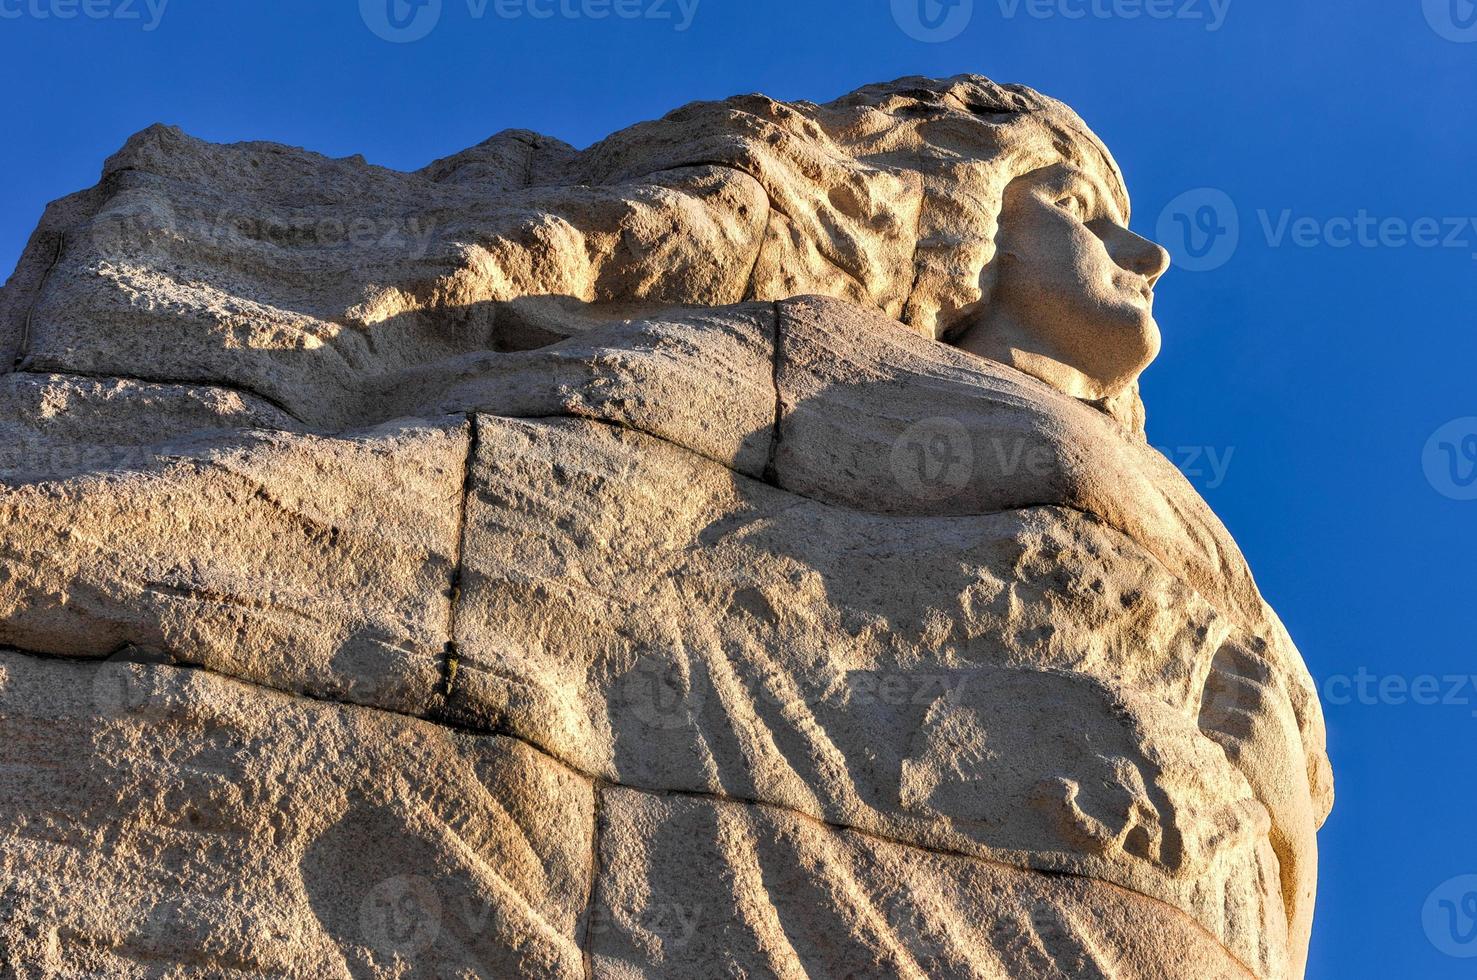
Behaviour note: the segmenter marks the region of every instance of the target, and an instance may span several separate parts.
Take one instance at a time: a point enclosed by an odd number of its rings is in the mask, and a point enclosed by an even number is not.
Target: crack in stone
[[[750,273],[746,282],[742,303],[754,302],[757,298],[757,277],[760,265],[763,259],[765,247],[771,233],[775,211],[773,204],[766,195],[767,207],[764,227],[761,232]]]
[[[61,230],[57,235],[57,241],[53,257],[41,276],[27,309],[18,348],[10,370],[18,371],[28,356],[32,335],[32,324],[34,315],[50,277],[59,264],[65,248],[66,232]]]
[[[603,796],[607,784],[604,780],[594,779],[592,787],[593,808],[592,821],[592,836],[589,887],[581,947],[586,980],[595,980],[593,953],[593,944],[598,892],[602,869],[601,860],[601,834],[604,817]]]
[[[784,414],[784,404],[781,383],[783,368],[784,342],[783,322],[784,318],[783,303],[777,300],[773,305],[774,322],[772,352],[772,380],[775,398],[774,415],[766,462],[762,478],[764,482],[776,487],[781,487],[777,466],[777,461],[782,435],[782,426]]]
[[[448,589],[447,636],[441,659],[441,696],[444,702],[450,702],[460,665],[460,653],[458,643],[458,618],[463,589],[468,518],[471,496],[474,491],[476,460],[480,445],[480,424],[476,413],[467,413],[469,429],[467,454],[465,459],[451,581]]]

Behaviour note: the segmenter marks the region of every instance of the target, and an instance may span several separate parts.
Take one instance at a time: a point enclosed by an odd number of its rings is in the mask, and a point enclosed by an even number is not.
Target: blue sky
[[[1310,977],[1473,976],[1477,946],[1440,909],[1477,888],[1477,837],[1473,830],[1477,679],[1477,635],[1473,597],[1477,512],[1467,453],[1477,454],[1477,149],[1477,9],[1470,0],[1214,0],[966,0],[927,29],[913,0],[445,0],[425,38],[396,44],[381,0],[117,0],[0,0],[0,76],[10,94],[0,162],[0,266],[11,269],[45,202],[96,182],[101,163],[131,133],[159,120],[211,140],[267,139],[412,169],[511,127],[534,128],[582,146],[615,129],[690,101],[751,91],[823,102],[871,80],[972,71],[1029,84],[1073,104],[1120,158],[1136,200],[1135,229],[1166,241],[1179,260],[1158,293],[1166,350],[1145,380],[1152,441],[1180,459],[1237,537],[1324,688],[1340,801],[1322,837],[1323,874]]]

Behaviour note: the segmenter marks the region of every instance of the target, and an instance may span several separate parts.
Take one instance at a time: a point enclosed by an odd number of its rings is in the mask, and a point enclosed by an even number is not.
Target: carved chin
[[[1104,370],[1098,379],[1103,385],[1105,394],[1115,394],[1131,386],[1160,353],[1162,337],[1157,323],[1151,312],[1142,311],[1135,321],[1125,329],[1115,333],[1109,356],[1103,359]]]
[[[1143,360],[1137,372],[1140,373],[1150,365],[1158,356],[1162,348],[1162,336],[1157,322],[1152,313],[1149,313],[1141,333]]]

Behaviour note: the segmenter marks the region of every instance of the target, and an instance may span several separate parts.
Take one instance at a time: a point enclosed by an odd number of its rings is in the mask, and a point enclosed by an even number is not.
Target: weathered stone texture
[[[1053,161],[1096,172],[1127,216],[1116,164],[1068,109],[1029,90],[971,77],[873,86],[826,106],[749,97],[687,107],[580,152],[534,133],[511,132],[411,175],[266,144],[213,146],[156,126],[109,160],[101,185],[49,208],[0,306],[0,473],[0,976],[33,977],[915,977],[1294,978],[1302,974],[1316,881],[1316,832],[1333,802],[1322,720],[1311,678],[1228,533],[1182,476],[1144,441],[1136,383],[1094,400],[949,344],[989,300],[1001,197],[1012,178]]]

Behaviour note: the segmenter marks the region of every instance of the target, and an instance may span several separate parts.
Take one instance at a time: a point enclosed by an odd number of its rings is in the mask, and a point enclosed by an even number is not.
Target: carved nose
[[[1167,270],[1171,260],[1169,252],[1158,244],[1124,228],[1118,228],[1109,245],[1110,255],[1119,266],[1144,276],[1152,286]]]

